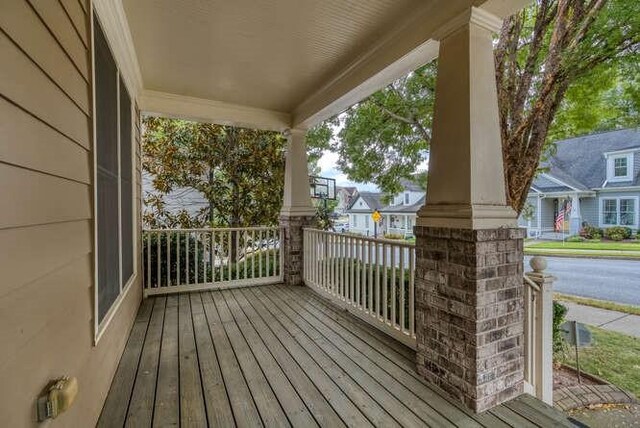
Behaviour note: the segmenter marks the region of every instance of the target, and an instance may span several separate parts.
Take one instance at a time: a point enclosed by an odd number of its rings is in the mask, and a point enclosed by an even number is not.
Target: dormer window
[[[627,154],[611,155],[609,156],[607,164],[607,177],[608,181],[622,181],[631,180],[632,176],[633,154],[628,152]]]
[[[626,157],[620,157],[618,158],[614,158],[614,177],[618,178],[619,177],[626,177],[628,174],[628,158]]]
[[[405,205],[409,205],[410,200],[410,196],[408,192],[404,194],[404,203]]]

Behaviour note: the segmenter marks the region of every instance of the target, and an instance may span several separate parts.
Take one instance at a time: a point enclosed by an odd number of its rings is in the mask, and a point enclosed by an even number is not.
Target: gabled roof
[[[420,208],[425,204],[426,195],[423,195],[417,202],[411,205],[404,205],[386,206],[379,211],[387,213],[417,213]]]
[[[352,201],[347,210],[350,213],[370,213],[375,210],[385,213],[415,213],[424,205],[426,197],[424,195],[415,203],[411,205],[386,205],[382,203],[383,194],[376,192],[360,192],[358,196]],[[366,204],[367,204],[369,208],[354,208],[354,206],[361,197]]]
[[[542,166],[547,167],[549,176],[562,182],[556,185],[564,185],[579,190],[587,190],[601,187],[606,179],[606,164],[605,153],[634,149],[640,149],[640,128],[634,128],[621,130],[599,133],[563,140],[556,142],[557,153]],[[640,185],[640,172],[638,171],[631,181],[619,183],[608,183],[606,187],[625,186],[635,186]],[[533,185],[542,192],[549,191],[536,180]]]
[[[380,210],[383,206],[382,201],[381,203],[382,194],[378,192],[360,192],[357,197],[352,200],[347,210],[347,211],[355,213],[362,212],[370,212],[374,210]],[[366,209],[353,208],[356,203],[360,198],[368,205],[368,208]]]
[[[337,192],[342,191],[344,191],[351,197],[355,196],[358,192],[356,187],[350,186],[336,186],[336,188]]]
[[[404,191],[423,192],[424,190],[417,182],[412,180],[406,179],[401,179],[400,182],[404,190]]]

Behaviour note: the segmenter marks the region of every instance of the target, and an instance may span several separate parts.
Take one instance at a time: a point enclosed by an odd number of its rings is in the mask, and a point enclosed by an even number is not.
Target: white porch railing
[[[282,240],[282,231],[280,227],[248,227],[246,228],[194,229],[155,229],[143,231],[143,255],[144,289],[145,295],[162,294],[192,291],[277,283],[283,281],[283,263],[282,254],[279,247]]]
[[[382,330],[409,346],[415,348],[415,300],[414,295],[415,245],[401,241],[370,238],[311,229],[304,229],[304,281],[310,287],[352,313]]]
[[[539,270],[524,274],[524,289],[525,313],[524,334],[525,356],[525,391],[550,405],[553,405],[553,333],[552,329],[553,317],[552,277]],[[536,268],[536,261],[532,260],[532,267]],[[543,262],[542,269],[547,265]]]

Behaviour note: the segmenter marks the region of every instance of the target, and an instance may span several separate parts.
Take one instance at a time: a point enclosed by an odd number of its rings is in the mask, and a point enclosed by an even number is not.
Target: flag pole
[[[564,248],[564,232],[566,228],[567,216],[567,200],[565,199],[562,204],[562,245]]]

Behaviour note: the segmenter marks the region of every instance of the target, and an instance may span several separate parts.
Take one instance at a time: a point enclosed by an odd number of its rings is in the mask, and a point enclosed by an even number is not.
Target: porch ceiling
[[[470,6],[480,6],[501,16],[523,5],[524,0],[371,0],[365,2],[353,0],[274,0],[270,1],[238,0],[232,2],[219,0],[122,0],[142,78],[142,84],[148,98],[161,97],[165,103],[168,95],[218,102],[280,114],[290,126],[310,125],[340,111],[410,70],[433,59],[437,54],[437,43],[428,41],[435,30]]]

